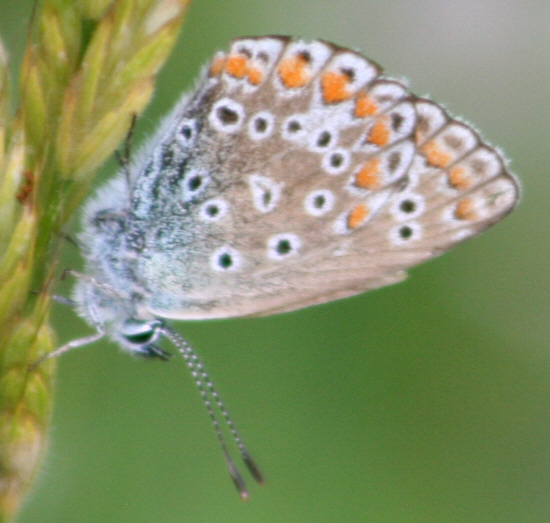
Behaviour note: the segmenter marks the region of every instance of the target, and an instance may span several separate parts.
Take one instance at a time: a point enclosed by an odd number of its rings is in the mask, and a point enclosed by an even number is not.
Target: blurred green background
[[[175,358],[169,364],[134,360],[106,341],[60,358],[50,449],[37,482],[20,517],[19,523],[220,522],[526,523],[550,521],[550,239],[550,4],[547,0],[370,1],[346,0],[194,0],[176,50],[160,76],[155,99],[138,123],[136,142],[151,132],[160,117],[192,82],[202,64],[231,38],[242,35],[282,34],[325,39],[361,50],[394,76],[409,78],[414,93],[427,94],[477,125],[488,140],[505,150],[524,186],[523,202],[511,216],[482,236],[414,270],[407,282],[351,299],[265,319],[179,323],[178,327],[202,356],[268,481],[263,488],[251,484],[251,501],[241,503],[231,483],[202,404],[183,363]],[[21,55],[31,8],[30,1],[0,0],[0,31],[16,65]],[[53,316],[62,342],[90,331],[70,310],[58,305]],[[68,245],[64,267],[79,267],[78,254]],[[102,172],[107,177],[116,167],[112,160]],[[71,289],[65,282],[57,291],[64,295]]]

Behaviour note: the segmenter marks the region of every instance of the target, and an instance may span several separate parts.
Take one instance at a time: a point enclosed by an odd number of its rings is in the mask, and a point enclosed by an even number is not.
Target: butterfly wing
[[[378,66],[355,52],[320,41],[309,43],[278,37],[236,39],[227,54],[218,53],[193,94],[178,105],[158,140],[152,158],[134,178],[128,238],[139,237],[141,249],[136,272],[147,285],[146,308],[162,317],[192,319],[269,314],[286,311],[349,296],[404,279],[406,269],[443,252],[499,220],[512,209],[520,193],[516,180],[507,172],[501,155],[485,144],[471,127],[450,117],[438,104],[411,95],[403,84],[382,76]]]

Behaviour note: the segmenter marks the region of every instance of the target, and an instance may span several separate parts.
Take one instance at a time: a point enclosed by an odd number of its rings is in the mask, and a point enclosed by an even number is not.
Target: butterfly
[[[189,320],[270,315],[339,299],[403,280],[407,269],[431,258],[476,235],[508,214],[519,199],[519,183],[508,171],[502,155],[483,140],[469,125],[452,117],[437,103],[411,94],[405,84],[385,76],[378,65],[354,51],[323,41],[307,42],[280,36],[235,39],[227,52],[218,52],[203,72],[194,90],[183,97],[130,165],[100,189],[85,207],[80,243],[86,267],[78,276],[73,298],[78,313],[96,330],[96,334],[72,341],[50,354],[54,355],[108,336],[131,354],[167,359],[169,354],[155,345],[160,337],[168,338],[188,362],[212,419],[232,477],[243,499],[249,492],[226,447],[212,403],[217,404],[253,477],[261,483],[264,479],[236,431],[232,421],[193,349],[164,320]]]

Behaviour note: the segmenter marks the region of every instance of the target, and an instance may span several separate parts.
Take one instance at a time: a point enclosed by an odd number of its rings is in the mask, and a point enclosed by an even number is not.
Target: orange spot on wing
[[[355,110],[355,116],[361,118],[374,115],[378,110],[378,105],[374,101],[367,93],[363,92],[358,94],[356,101]]]
[[[216,76],[220,74],[223,70],[225,65],[226,60],[225,55],[224,57],[220,57],[214,60],[210,68],[209,72],[210,76]]]
[[[335,103],[347,100],[352,96],[348,89],[349,83],[350,83],[349,79],[346,75],[333,72],[327,72],[321,76],[321,85],[324,99],[326,103]]]
[[[473,184],[472,179],[467,176],[463,167],[455,167],[451,169],[448,175],[448,180],[450,185],[457,189],[461,189],[462,190],[470,188]]]
[[[473,199],[469,198],[465,198],[458,203],[455,209],[454,215],[457,219],[464,220],[475,220],[476,216]]]
[[[359,204],[351,210],[348,216],[347,224],[350,229],[353,229],[363,224],[368,216],[369,212],[365,204]]]
[[[248,79],[251,84],[256,85],[260,84],[263,79],[263,75],[262,71],[256,68],[251,68],[248,72]]]
[[[451,161],[451,155],[443,151],[434,141],[430,141],[423,146],[422,150],[425,155],[428,162],[431,166],[442,168],[448,166]]]
[[[356,176],[355,181],[357,186],[363,188],[370,190],[376,190],[381,187],[380,174],[380,160],[377,158],[373,158],[368,160],[363,167]]]
[[[248,61],[246,57],[241,55],[235,55],[229,57],[225,65],[225,71],[230,75],[237,78],[242,78],[247,75],[248,71]]]
[[[305,86],[310,80],[311,76],[307,69],[308,61],[303,57],[297,54],[297,56],[286,59],[279,65],[278,72],[280,77],[284,85],[289,88],[297,88]]]
[[[367,141],[373,144],[378,146],[382,146],[387,145],[390,139],[391,134],[385,116],[377,119],[370,131],[368,136]]]

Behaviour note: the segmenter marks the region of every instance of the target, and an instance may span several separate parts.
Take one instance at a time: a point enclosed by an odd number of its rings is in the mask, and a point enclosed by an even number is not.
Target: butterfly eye
[[[119,330],[122,345],[128,350],[138,356],[146,358],[157,358],[167,362],[172,355],[154,346],[153,342],[157,340],[160,335],[164,325],[161,320],[155,320],[147,321],[132,319],[126,319]]]
[[[142,346],[140,345],[145,345],[149,343],[154,337],[154,332],[144,332],[138,334],[126,335],[124,336],[126,340],[132,344]]]
[[[135,350],[139,352],[143,346],[153,342],[159,337],[159,331],[162,327],[163,323],[159,320],[146,321],[133,319],[126,319],[122,325],[119,331],[120,334],[129,345],[131,350]]]

